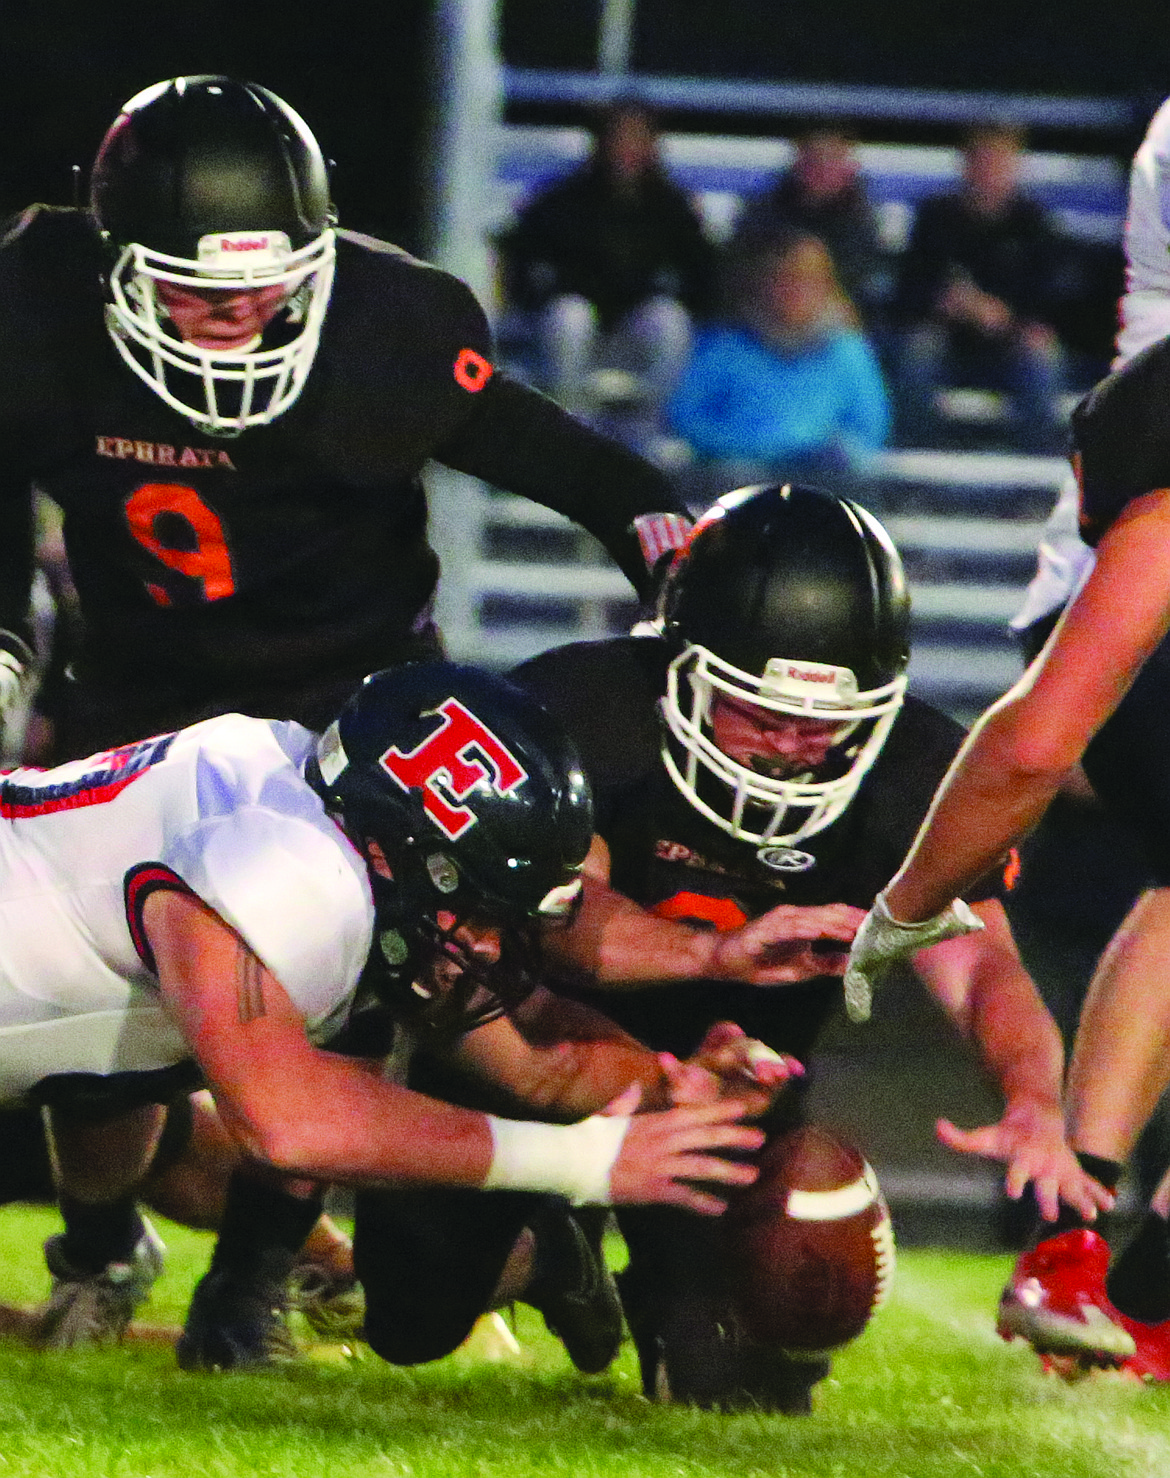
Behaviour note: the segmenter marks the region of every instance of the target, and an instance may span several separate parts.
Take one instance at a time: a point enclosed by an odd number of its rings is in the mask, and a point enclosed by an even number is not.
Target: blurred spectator
[[[669,178],[661,161],[656,124],[644,108],[627,102],[613,105],[602,117],[593,154],[583,165],[533,198],[501,241],[506,294],[514,304],[537,315],[544,373],[550,393],[573,410],[589,411],[593,404],[591,377],[600,365],[636,372],[649,402],[660,406],[676,380],[689,352],[692,317],[709,307],[715,251],[706,238],[701,220],[686,193]]]
[[[762,192],[747,199],[728,249],[731,262],[751,256],[796,230],[815,234],[829,247],[840,282],[866,323],[872,321],[885,294],[885,266],[875,211],[859,168],[851,138],[841,130],[822,126],[809,129],[795,139],[795,158]]]
[[[793,232],[760,255],[745,280],[745,297],[734,319],[698,330],[692,357],[666,412],[671,429],[691,446],[698,464],[686,490],[688,499],[753,481],[786,478],[820,481],[837,490],[886,439],[889,417],[886,391],[876,357],[839,282],[828,249],[817,236]]]
[[[1022,193],[1018,183],[1024,138],[1018,129],[996,125],[974,129],[965,141],[963,180],[958,189],[930,197],[920,204],[900,267],[893,313],[899,325],[896,351],[899,405],[908,439],[930,441],[939,434],[935,399],[939,389],[951,384],[980,385],[1007,392],[1019,424],[1021,443],[1034,450],[1055,451],[1064,445],[1059,400],[1066,378],[1066,355],[1051,322],[1064,296],[1065,243],[1045,208]]]

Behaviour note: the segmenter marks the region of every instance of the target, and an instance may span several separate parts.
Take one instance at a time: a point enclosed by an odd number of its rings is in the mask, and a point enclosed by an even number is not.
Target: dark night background
[[[321,5],[254,0],[174,6],[135,0],[80,5],[74,0],[0,0],[0,204],[12,209],[36,198],[62,204],[72,200],[72,165],[87,168],[120,104],[147,84],[181,73],[222,72],[256,81],[271,88],[303,114],[335,165],[332,190],[346,225],[412,244],[416,227],[417,154],[426,99],[424,37],[431,7],[427,0],[333,0]]]
[[[1025,5],[1016,0],[989,0],[960,4],[937,0],[900,0],[882,5],[871,0],[638,0],[633,68],[653,73],[1074,95],[1148,93],[1160,100],[1170,88],[1170,27],[1164,6],[1089,4],[1082,0],[1047,0]],[[528,66],[586,68],[601,0],[505,0],[503,38],[508,61]]]
[[[184,7],[125,0],[104,5],[73,0],[0,0],[0,204],[11,209],[37,197],[64,204],[72,196],[71,165],[86,167],[119,104],[145,84],[182,72],[223,71],[270,85],[305,115],[335,164],[334,191],[344,223],[417,246],[422,122],[429,91],[426,43],[431,0],[339,0],[310,5],[304,0],[216,0]],[[1170,90],[1170,26],[1161,7],[1132,8],[1121,18],[1114,7],[1071,0],[1024,6],[1013,0],[988,0],[957,6],[922,0],[880,6],[864,0],[639,0],[634,69],[660,74],[1118,97],[1133,101],[1136,133],[1132,138],[1036,139],[1038,145],[1130,149],[1156,102]],[[504,59],[512,66],[592,69],[601,0],[504,0],[500,27]],[[792,119],[719,119],[719,126],[781,133]],[[907,127],[871,121],[862,131],[872,136],[908,137]],[[703,118],[668,119],[674,126],[703,126]]]

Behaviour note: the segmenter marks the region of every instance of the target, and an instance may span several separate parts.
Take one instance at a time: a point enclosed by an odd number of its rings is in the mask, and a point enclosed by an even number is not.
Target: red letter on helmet
[[[499,796],[508,795],[527,778],[527,772],[496,736],[453,696],[431,711],[442,717],[442,725],[409,753],[391,747],[380,759],[381,766],[405,790],[420,788],[426,812],[447,837],[456,841],[478,820],[471,808],[459,805],[485,780]]]

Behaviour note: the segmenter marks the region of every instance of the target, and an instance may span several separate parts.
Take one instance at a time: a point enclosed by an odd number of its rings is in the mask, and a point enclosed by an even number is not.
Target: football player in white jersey
[[[1170,518],[1165,435],[1170,356],[1170,111],[1162,105],[1134,159],[1126,232],[1127,278],[1115,368],[1074,410],[1071,420],[1080,532],[1094,547],[1083,582],[1025,677],[979,721],[968,747],[937,794],[927,828],[857,934],[847,979],[880,976],[892,960],[918,947],[922,930],[948,918],[952,882],[1008,838],[1032,830],[1078,760],[1100,798],[1138,839],[1149,881],[1101,957],[1082,1010],[1067,1080],[1068,1136],[1083,1167],[1112,1192],[1165,1087],[1165,942],[1170,912],[1170,862],[1161,854],[1169,831],[1162,793],[1166,751],[1162,730],[1167,710]],[[1120,1365],[1129,1375],[1170,1383],[1170,1178],[1166,1174],[1128,1246],[1115,1257],[1100,1230],[1065,1212],[1046,1236],[1020,1258],[1000,1304],[1000,1332],[1020,1336],[1076,1374],[1094,1365]]]
[[[94,1296],[118,1304],[124,1326],[159,1262],[133,1201],[170,1099],[192,1062],[207,1081],[226,1129],[249,1156],[278,1173],[316,1180],[551,1192],[580,1203],[656,1200],[717,1214],[724,1205],[713,1187],[750,1183],[756,1171],[716,1152],[759,1147],[760,1131],[738,1121],[794,1068],[777,1057],[761,1063],[734,1037],[689,1064],[662,1061],[600,1017],[531,1046],[504,1015],[511,998],[541,999],[519,960],[524,937],[571,917],[592,832],[591,796],[568,742],[542,709],[505,682],[440,662],[385,672],[369,678],[321,740],[296,724],[227,716],[48,771],[13,770],[0,778],[0,1102],[35,1098],[51,1107],[66,1235],[49,1246],[58,1307]],[[396,1016],[415,1015],[414,1034],[445,1023],[471,1039],[481,1072],[557,1123],[519,1122],[461,1108],[413,1093],[366,1061],[322,1050],[364,994]],[[103,1264],[74,1260],[92,1219],[104,1226]],[[718,1099],[730,1075],[745,1096]]]
[[[1170,332],[1170,102],[1167,98],[1154,115],[1131,166],[1124,236],[1125,256],[1125,291],[1118,304],[1118,329],[1112,366],[1115,370]],[[1093,551],[1081,540],[1078,529],[1079,491],[1075,477],[1066,477],[1038,549],[1038,566],[1022,608],[1010,625],[1021,634],[1048,621],[1080,590],[1094,565]],[[1032,657],[1042,643],[1038,641],[1027,649]]]
[[[1063,1237],[1045,1238],[1021,1257],[1000,1306],[1000,1330],[1029,1338],[1040,1353],[1076,1375],[1093,1365],[1121,1362],[1127,1373],[1162,1382],[1170,1380],[1170,1237],[1165,1228],[1170,1206],[1170,1171],[1166,1172],[1139,1233],[1109,1260],[1108,1229],[1070,1227]],[[1125,292],[1119,301],[1114,372],[1170,334],[1170,98],[1156,110],[1132,162],[1124,233]],[[1118,798],[1132,782],[1133,754],[1155,753],[1160,742],[1149,716],[1164,711],[1168,696],[1166,641],[1150,659],[1086,756],[1086,769],[1107,813],[1119,814],[1128,832],[1101,840],[1101,864],[1112,872],[1100,906],[1103,925],[1131,887],[1130,902],[1145,886],[1159,891],[1166,886],[1160,860],[1150,859]],[[1038,566],[1022,608],[1012,622],[1030,661],[1042,649],[1063,609],[1071,604],[1093,572],[1097,554],[1081,537],[1082,496],[1076,475],[1068,474],[1038,549]],[[1084,1077],[1113,1035],[1098,1012],[1089,1012],[1079,1033],[1073,1072]],[[1144,1180],[1156,1178],[1157,1137],[1138,1150]],[[1149,806],[1148,789],[1143,783],[1141,806]],[[1083,993],[1089,982],[1071,981]],[[1117,857],[1119,838],[1127,853]]]

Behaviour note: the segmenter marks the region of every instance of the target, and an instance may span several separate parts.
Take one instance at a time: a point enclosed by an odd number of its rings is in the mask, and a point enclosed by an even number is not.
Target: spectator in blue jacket
[[[795,479],[839,486],[850,480],[885,440],[889,425],[889,400],[874,350],[859,327],[855,310],[841,287],[830,254],[818,236],[796,232],[762,253],[745,276],[739,312],[731,319],[699,330],[689,364],[666,410],[672,431],[690,445],[696,460],[695,495],[758,480]]]

